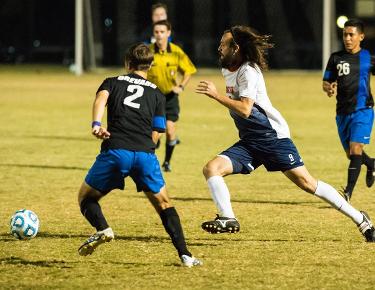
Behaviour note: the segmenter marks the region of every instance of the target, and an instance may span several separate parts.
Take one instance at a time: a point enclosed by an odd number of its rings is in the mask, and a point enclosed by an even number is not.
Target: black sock
[[[368,167],[373,168],[374,164],[374,162],[372,158],[370,157],[363,151],[362,154],[362,164],[366,165]]]
[[[165,158],[164,162],[168,162],[169,163],[171,159],[174,149],[177,143],[177,139],[169,141],[166,141],[166,145]]]
[[[87,197],[82,200],[80,204],[80,208],[81,212],[93,227],[94,227],[99,231],[103,230],[109,227],[105,218],[103,214],[100,206],[97,200],[93,198],[89,197]]]
[[[350,163],[348,169],[348,178],[346,190],[347,191],[351,193],[352,193],[353,190],[357,181],[358,177],[360,173],[362,162],[362,155],[350,155]]]
[[[179,256],[184,255],[192,256],[190,252],[187,249],[187,248],[183,232],[178,214],[173,206],[162,211],[160,214],[161,219],[164,227],[167,232],[171,238],[173,244],[177,250]]]

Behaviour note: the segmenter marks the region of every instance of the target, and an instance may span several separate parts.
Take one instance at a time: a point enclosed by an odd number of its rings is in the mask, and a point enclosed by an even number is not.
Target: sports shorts
[[[172,92],[166,95],[165,94],[166,100],[166,105],[165,109],[166,113],[166,120],[169,120],[175,122],[179,119],[179,114],[180,110],[178,94]]]
[[[102,152],[97,156],[96,160],[85,178],[85,182],[93,188],[104,194],[106,194],[114,189],[124,189],[125,185],[124,179],[128,176],[132,178],[136,185],[137,191],[141,191],[159,193],[161,189],[165,184],[156,155],[152,153],[125,150],[123,149],[109,149],[109,150]]]
[[[264,141],[252,142],[241,140],[226,150],[219,154],[219,157],[223,155],[229,158],[232,163],[233,169],[233,174],[248,174],[263,164],[268,171],[285,171],[305,165],[304,164],[299,154],[297,149],[291,139],[287,138],[282,139],[276,139],[269,141]]]
[[[340,139],[342,145],[345,150],[349,148],[351,142],[355,142],[365,144],[370,144],[371,133],[373,125],[374,119],[374,112],[373,108],[367,108],[360,110],[356,111],[350,114],[340,115],[336,115],[336,122]]]

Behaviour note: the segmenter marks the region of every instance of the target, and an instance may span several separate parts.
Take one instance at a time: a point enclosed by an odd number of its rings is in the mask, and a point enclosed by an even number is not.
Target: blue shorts
[[[344,149],[348,149],[351,142],[355,142],[365,144],[370,144],[371,133],[374,119],[374,112],[372,108],[368,108],[362,110],[356,111],[350,114],[344,115],[336,115],[336,122],[341,143]]]
[[[97,157],[95,162],[89,171],[84,181],[93,188],[104,194],[105,194],[114,189],[124,189],[125,184],[123,179],[129,176],[133,179],[139,191],[158,193],[165,183],[161,172],[159,163],[155,154],[151,153],[123,150],[125,149],[110,149],[110,150],[100,153]]]
[[[233,168],[233,174],[248,174],[261,165],[264,165],[268,171],[286,171],[298,167],[303,166],[304,164],[299,154],[297,149],[291,139],[287,138],[277,139],[271,141],[253,142],[248,142],[241,140],[220,154],[218,155],[225,155],[231,160]]]

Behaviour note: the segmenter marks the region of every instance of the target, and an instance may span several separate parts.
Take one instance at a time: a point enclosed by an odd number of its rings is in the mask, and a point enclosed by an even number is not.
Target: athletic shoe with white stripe
[[[362,223],[358,225],[359,230],[365,238],[366,240],[366,242],[375,242],[375,230],[371,221],[369,217],[366,212],[362,211],[361,210],[361,214],[363,215],[363,221]]]
[[[91,255],[99,245],[103,244],[101,243],[109,242],[114,239],[114,234],[111,228],[107,228],[107,229],[100,231],[99,231],[86,240],[81,246],[78,250],[79,254],[79,255],[84,256]]]
[[[226,232],[231,233],[235,233],[239,232],[240,228],[240,225],[236,218],[220,217],[218,214],[214,221],[209,221],[202,223],[202,229],[210,233],[216,234],[217,233],[224,233]]]
[[[189,267],[190,268],[195,266],[199,266],[203,265],[203,262],[192,256],[193,257],[191,257],[187,255],[181,255],[180,258],[183,266]]]

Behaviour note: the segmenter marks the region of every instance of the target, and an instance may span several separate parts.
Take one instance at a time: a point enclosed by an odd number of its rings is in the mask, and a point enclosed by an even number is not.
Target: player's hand
[[[92,129],[92,134],[99,139],[108,139],[110,137],[110,133],[106,130],[106,128],[99,126],[94,126]]]
[[[203,80],[205,81],[200,81],[195,91],[195,92],[200,94],[204,94],[212,98],[216,99],[218,95],[217,89],[216,88],[214,84],[210,81],[207,81]]]
[[[323,81],[323,89],[326,93],[328,97],[332,97],[332,96],[336,95],[337,89],[337,82],[330,83],[325,81],[324,83]]]
[[[183,91],[182,87],[178,86],[174,86],[172,89],[172,92],[176,93],[174,94],[179,94],[183,92]]]

